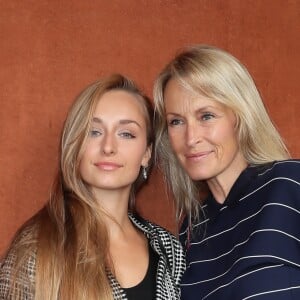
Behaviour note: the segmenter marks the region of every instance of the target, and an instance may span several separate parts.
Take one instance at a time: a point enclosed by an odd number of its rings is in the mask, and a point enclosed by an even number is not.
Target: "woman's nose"
[[[117,149],[115,138],[114,136],[110,134],[106,134],[103,140],[102,141],[102,149],[103,153],[107,155],[111,155],[116,153]]]
[[[202,140],[202,136],[201,129],[200,127],[193,123],[194,124],[187,124],[186,131],[186,144],[190,147],[192,147],[197,144]]]

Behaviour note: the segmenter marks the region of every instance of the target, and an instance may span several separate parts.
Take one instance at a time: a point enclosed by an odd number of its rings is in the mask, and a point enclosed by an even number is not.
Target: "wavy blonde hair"
[[[12,246],[18,258],[15,267],[14,273],[16,280],[18,269],[23,267],[32,252],[37,251],[36,268],[35,299],[52,300],[58,299],[91,300],[99,299],[106,300],[113,299],[112,292],[107,276],[107,270],[110,266],[108,233],[102,217],[106,214],[104,210],[100,210],[87,184],[82,180],[79,170],[80,161],[88,135],[92,118],[96,105],[104,93],[113,90],[123,90],[136,96],[144,110],[147,127],[147,142],[149,147],[153,142],[152,118],[153,114],[151,102],[136,86],[132,80],[117,74],[91,84],[76,99],[67,116],[62,133],[60,153],[61,151],[59,171],[53,186],[49,201],[44,208],[23,226],[17,234]],[[131,189],[129,209],[134,210],[134,194],[141,186],[144,181],[140,173]],[[14,299],[24,299],[26,295],[14,294],[14,281],[11,290]]]
[[[196,45],[185,49],[180,53],[165,67],[156,80],[154,86],[155,122],[156,141],[155,146],[157,157],[163,169],[168,184],[173,192],[177,206],[177,218],[183,213],[188,215],[191,220],[199,215],[199,191],[201,194],[201,188],[207,188],[203,182],[193,182],[180,165],[170,145],[168,137],[167,124],[165,116],[164,97],[164,91],[167,84],[172,78],[188,90],[221,103],[228,107],[235,113],[238,123],[238,138],[241,151],[249,165],[258,165],[277,160],[288,159],[290,155],[280,135],[273,124],[268,114],[254,82],[247,70],[237,59],[228,53],[218,48],[206,45]]]

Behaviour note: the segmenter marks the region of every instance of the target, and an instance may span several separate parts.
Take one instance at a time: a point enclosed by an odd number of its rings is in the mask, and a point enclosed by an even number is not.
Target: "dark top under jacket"
[[[148,267],[145,275],[143,279],[140,283],[135,286],[128,288],[123,288],[126,294],[128,300],[155,300],[156,290],[156,277],[158,261],[158,256],[154,251],[150,245],[149,246],[149,258]]]
[[[261,300],[300,300],[300,160],[288,160],[271,163],[267,165],[247,167],[237,179],[224,203],[219,205],[211,195],[202,206],[206,216],[203,221],[193,226],[192,233],[189,233],[186,220],[181,228],[180,239],[187,250],[187,269],[183,277],[181,286],[183,300],[197,299],[218,300],[244,300],[248,299]]]

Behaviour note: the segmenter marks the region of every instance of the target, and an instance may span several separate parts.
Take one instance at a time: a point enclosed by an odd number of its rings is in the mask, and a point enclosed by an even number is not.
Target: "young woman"
[[[153,138],[152,123],[152,109],[149,101],[130,80],[120,75],[114,75],[89,86],[81,93],[74,103],[67,117],[62,134],[60,163],[59,170],[49,201],[46,206],[20,229],[1,264],[0,275],[0,299],[102,299],[180,299],[179,283],[185,264],[181,246],[171,234],[162,228],[139,217],[134,210],[134,195],[147,178],[150,167]]]
[[[187,269],[181,282],[182,300],[193,299],[262,299],[266,300],[289,299],[300,300],[300,161],[290,159],[287,149],[269,117],[253,81],[246,69],[239,61],[221,49],[204,45],[200,45],[184,50],[166,66],[156,81],[154,93],[157,115],[157,134],[156,147],[167,179],[173,191],[179,211],[186,214],[180,234],[187,256]]]

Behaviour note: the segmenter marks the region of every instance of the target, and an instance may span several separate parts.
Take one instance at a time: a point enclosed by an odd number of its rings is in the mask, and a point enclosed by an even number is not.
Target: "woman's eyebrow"
[[[127,119],[122,119],[124,120],[120,120],[119,123],[122,124],[128,124],[133,123],[140,127],[142,126],[137,122],[138,121]]]
[[[132,123],[137,125],[138,127],[142,127],[141,126],[137,121],[128,119],[121,119],[119,122],[119,124],[123,125],[130,124]],[[99,123],[97,124],[101,124],[103,123],[102,119],[97,117],[93,117],[92,122]]]

